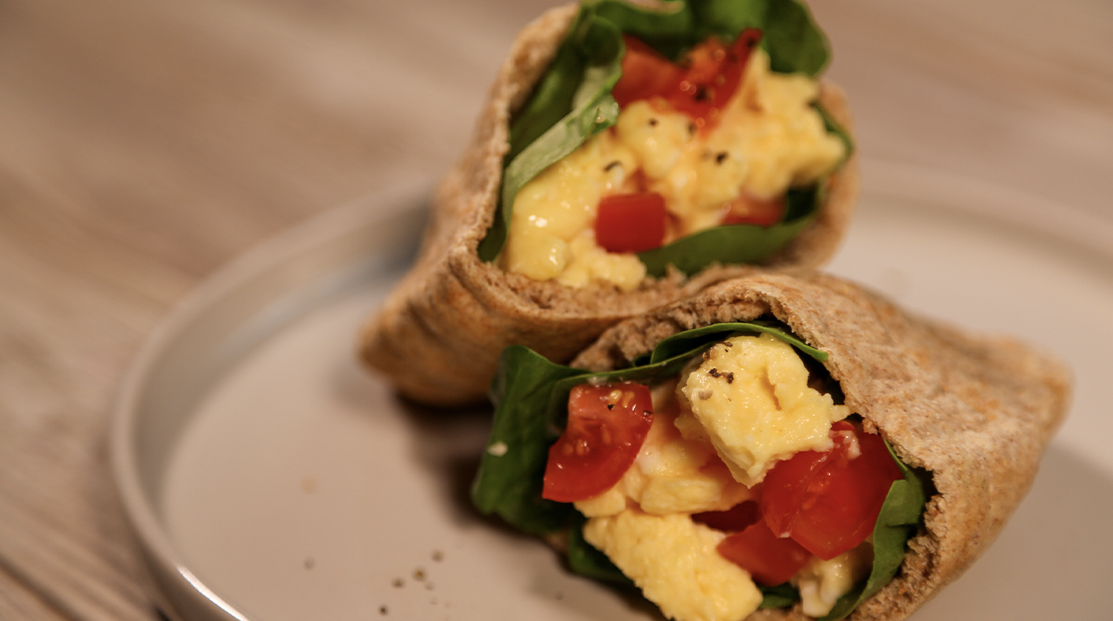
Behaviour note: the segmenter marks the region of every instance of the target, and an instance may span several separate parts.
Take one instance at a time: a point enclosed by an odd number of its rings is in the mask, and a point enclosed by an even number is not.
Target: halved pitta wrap
[[[930,476],[927,501],[919,526],[907,544],[907,553],[894,579],[858,605],[849,620],[904,619],[947,584],[959,577],[996,537],[1033,482],[1044,450],[1068,409],[1071,374],[1060,362],[1011,338],[981,336],[908,314],[887,300],[845,280],[819,274],[798,276],[758,275],[720,283],[687,300],[632,318],[611,328],[572,361],[571,366],[601,373],[627,367],[671,335],[713,324],[775,319],[808,345],[828,354],[823,366],[840,386],[850,411],[861,416],[866,429],[880,433],[903,463]],[[750,619],[806,619],[799,607],[759,610]],[[496,494],[485,499],[485,509],[503,514]],[[484,469],[491,468],[497,458],[484,456]]]
[[[452,405],[483,399],[494,372],[499,352],[510,344],[524,344],[555,361],[566,361],[613,323],[694,293],[715,282],[759,270],[800,270],[819,266],[832,256],[849,222],[857,192],[857,164],[853,156],[825,183],[826,200],[805,230],[759,266],[713,264],[688,277],[672,268],[661,278],[647,278],[635,291],[623,292],[611,285],[593,285],[578,289],[503,271],[495,262],[483,262],[476,252],[496,217],[511,121],[548,67],[578,12],[576,4],[549,10],[521,32],[499,72],[469,148],[440,185],[433,202],[431,218],[416,263],[362,332],[362,359],[388,377],[403,395],[429,404]],[[840,90],[824,82],[819,103],[844,129],[850,126],[849,112]]]

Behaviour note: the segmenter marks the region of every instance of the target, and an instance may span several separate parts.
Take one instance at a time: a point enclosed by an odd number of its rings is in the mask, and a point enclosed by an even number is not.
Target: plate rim
[[[224,621],[258,621],[236,609],[190,571],[140,482],[138,458],[135,453],[142,396],[154,369],[190,323],[198,319],[217,301],[279,261],[306,252],[353,229],[418,210],[432,193],[430,182],[406,182],[372,192],[304,220],[255,245],[208,276],[171,308],[145,341],[129,365],[114,401],[110,422],[109,442],[112,476],[127,520],[148,570],[147,592],[161,611],[175,621],[218,618]],[[956,173],[893,160],[863,157],[863,167],[868,179],[859,197],[889,198],[1007,224],[1051,240],[1083,249],[1106,260],[1113,261],[1113,220],[1001,185]],[[1049,213],[1057,214],[1051,222],[1041,216]]]
[[[253,245],[206,277],[171,308],[146,338],[127,368],[113,401],[108,438],[112,478],[128,524],[150,575],[144,577],[146,589],[158,609],[174,621],[192,621],[194,615],[225,621],[253,621],[193,574],[166,530],[153,499],[148,497],[141,480],[137,445],[142,399],[151,376],[187,327],[200,318],[216,303],[282,260],[309,252],[356,229],[421,212],[432,193],[429,181],[407,181],[374,191],[307,218]]]

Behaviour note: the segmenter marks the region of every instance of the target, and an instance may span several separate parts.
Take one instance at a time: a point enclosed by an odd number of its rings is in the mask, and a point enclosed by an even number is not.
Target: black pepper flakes
[[[732,384],[734,380],[734,376],[735,377],[733,372],[728,372],[725,376],[728,384]]]
[[[716,378],[720,377],[721,373],[719,372],[717,368],[713,368],[709,370],[708,374],[713,377]]]
[[[414,570],[413,575],[413,579],[420,582],[425,580],[426,576],[424,569],[419,567]]]
[[[718,153],[715,158],[716,164],[721,165],[727,158],[729,154],[725,151]]]
[[[439,550],[434,550],[431,556],[432,560],[436,562],[441,562],[444,558],[444,553]]]
[[[604,172],[609,172],[616,167],[621,166],[621,161],[616,160],[607,164],[604,168]]]
[[[655,127],[658,123],[658,120],[655,118],[650,118],[648,122],[651,127]]]
[[[392,586],[395,588],[402,588],[405,584],[403,579],[401,578],[395,578],[392,582]]]
[[[379,609],[379,611],[382,616],[386,616],[388,613],[388,607],[385,605],[381,605]]]
[[[612,403],[608,403],[607,405],[607,409],[609,410],[613,410],[614,408],[614,404]]]

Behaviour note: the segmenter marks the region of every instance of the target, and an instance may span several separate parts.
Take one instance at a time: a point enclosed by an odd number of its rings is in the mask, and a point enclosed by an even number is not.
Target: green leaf
[[[759,590],[763,595],[763,599],[758,609],[789,607],[801,599],[798,590],[789,583],[785,583],[777,586],[770,587],[758,585]]]
[[[684,1],[669,2],[659,9],[636,6],[620,0],[598,0],[584,3],[585,10],[590,7],[599,17],[607,20],[614,24],[624,33],[630,34],[648,44],[675,61],[684,50],[694,44],[694,16],[690,5]]]
[[[509,138],[510,148],[504,160],[510,162],[527,146],[533,142],[571,111],[573,98],[577,91],[584,64],[579,54],[574,50],[568,40],[559,49],[552,63],[535,88],[528,101],[516,115],[511,125]]]
[[[553,61],[526,103],[511,122],[510,143],[494,220],[477,250],[478,257],[487,263],[496,259],[506,243],[514,200],[521,188],[546,168],[571,153],[593,135],[615,123],[619,110],[610,93],[621,74],[622,32],[630,33],[673,59],[711,33],[730,41],[748,26],[764,30],[762,46],[770,55],[773,69],[780,72],[803,72],[813,76],[825,66],[829,54],[826,39],[802,4],[794,0],[699,0],[668,2],[660,9],[635,6],[619,0],[586,0]],[[787,222],[768,228],[731,226],[727,234],[714,234],[705,242],[717,245],[689,261],[682,258],[694,245],[669,245],[674,249],[649,258],[650,275],[661,276],[670,261],[689,275],[716,261],[727,263],[755,263],[773,254],[804,228],[808,222]]]
[[[897,457],[890,444],[885,442],[891,456],[902,472],[903,478],[893,483],[886,497],[873,532],[873,565],[868,578],[838,600],[831,612],[818,621],[838,621],[851,613],[861,602],[875,594],[892,580],[904,560],[906,542],[916,531],[921,519],[926,500],[924,484],[920,477]]]
[[[770,25],[767,20],[768,0],[691,0],[692,9],[696,16],[697,27],[693,37],[694,42],[702,40],[712,34],[732,40],[745,28],[756,28],[766,30]],[[762,47],[767,48],[763,42]]]
[[[646,265],[647,274],[654,277],[665,276],[670,264],[686,275],[694,275],[713,263],[730,264],[753,264],[762,262],[778,252],[812,222],[817,211],[813,211],[807,215],[767,227],[748,225],[730,225],[711,228],[680,239],[668,245],[638,254],[638,258]]]
[[[649,362],[654,363],[671,358],[683,356],[689,357],[709,346],[736,334],[755,333],[767,333],[791,345],[820,362],[827,361],[827,353],[809,346],[786,330],[771,322],[756,321],[745,323],[721,323],[685,331],[666,338],[659,342],[652,352]]]
[[[591,578],[622,585],[632,586],[633,582],[621,572],[605,554],[586,541],[583,536],[583,526],[586,522],[586,518],[576,512],[579,518],[573,521],[569,533],[568,559],[570,568],[576,573]]]
[[[819,114],[824,123],[827,132],[835,135],[843,142],[845,149],[845,154],[843,159],[840,163],[840,167],[850,158],[855,149],[854,143],[850,136],[849,132],[831,115],[821,103],[815,102],[813,106]]]
[[[560,379],[588,373],[552,363],[526,347],[512,346],[502,352],[496,377],[492,386],[492,400],[497,408],[487,451],[483,454],[472,492],[472,503],[484,514],[497,514],[510,524],[530,534],[540,534],[565,529],[576,513],[571,505],[541,499],[541,493],[548,448],[552,441],[546,429],[544,417],[537,415],[545,407],[552,384]]]
[[[829,60],[829,45],[824,34],[815,24],[806,6],[794,0],[768,0],[762,46],[769,53],[772,71],[783,73],[804,73],[811,76],[816,76],[822,72]]]

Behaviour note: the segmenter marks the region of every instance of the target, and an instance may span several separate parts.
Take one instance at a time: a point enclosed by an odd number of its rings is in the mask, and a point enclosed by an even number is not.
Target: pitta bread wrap
[[[497,210],[511,118],[522,107],[553,58],[577,14],[578,6],[568,5],[547,12],[520,33],[498,74],[469,147],[441,183],[433,200],[431,217],[416,263],[361,333],[361,355],[368,364],[386,375],[403,395],[428,404],[453,405],[484,399],[500,352],[506,345],[524,344],[555,361],[567,361],[609,326],[623,319],[692,294],[717,281],[759,270],[798,270],[819,266],[832,256],[848,224],[857,194],[857,164],[853,154],[827,182],[826,200],[807,228],[759,266],[713,264],[688,277],[673,269],[661,278],[647,278],[638,289],[626,293],[611,285],[591,285],[579,289],[503,271],[495,262],[482,262],[476,251],[492,225]],[[819,103],[843,128],[851,124],[845,100],[838,88],[823,82]]]
[[[903,463],[930,475],[928,498],[919,527],[908,542],[906,556],[895,578],[854,610],[849,620],[904,619],[945,585],[958,578],[993,541],[1032,484],[1043,453],[1068,407],[1071,376],[1063,364],[1010,338],[978,336],[904,312],[889,301],[847,281],[818,273],[800,276],[760,275],[720,283],[692,298],[628,320],[613,327],[574,359],[571,366],[601,372],[623,368],[673,334],[712,324],[775,318],[803,342],[828,354],[824,367],[840,386],[850,411],[861,416],[866,430],[880,432]],[[799,607],[759,610],[750,619],[806,619]]]

